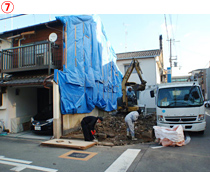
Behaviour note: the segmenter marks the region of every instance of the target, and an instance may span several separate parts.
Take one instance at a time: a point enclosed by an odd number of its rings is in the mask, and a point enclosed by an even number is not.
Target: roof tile
[[[132,52],[122,53],[118,53],[117,56],[118,61],[119,59],[132,58],[138,57],[139,58],[146,58],[158,56],[160,55],[161,51],[160,49],[155,49],[157,50],[152,50],[140,51]]]

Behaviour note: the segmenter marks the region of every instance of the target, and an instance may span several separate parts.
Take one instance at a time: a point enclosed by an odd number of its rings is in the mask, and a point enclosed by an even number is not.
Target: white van
[[[185,132],[186,131],[198,131],[202,133],[203,134],[206,127],[206,120],[205,113],[204,100],[202,94],[201,89],[198,83],[192,82],[188,82],[184,83],[173,83],[159,84],[156,91],[156,96],[155,96],[154,91],[151,91],[151,97],[157,97],[156,98],[156,103],[157,125],[159,126],[172,127],[175,125],[182,125]]]

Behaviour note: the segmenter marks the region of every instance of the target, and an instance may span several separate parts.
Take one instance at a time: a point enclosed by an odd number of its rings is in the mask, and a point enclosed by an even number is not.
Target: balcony
[[[19,47],[15,47],[8,49],[3,49],[1,53],[0,51],[1,63],[1,72],[4,73],[10,73],[26,71],[35,70],[48,69],[49,72],[52,69],[60,68],[62,63],[61,58],[62,60],[62,52],[61,47],[59,47],[49,42],[41,42],[43,43],[38,43]]]

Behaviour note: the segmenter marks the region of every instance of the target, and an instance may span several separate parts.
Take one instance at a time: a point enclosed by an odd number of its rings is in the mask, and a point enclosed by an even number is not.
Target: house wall
[[[156,64],[156,84],[160,84],[161,82],[161,77],[158,65],[156,62],[155,66]]]
[[[50,29],[46,27],[42,28],[38,28],[38,27],[28,30],[31,31],[35,31],[35,33],[34,34],[24,35],[24,39],[21,40],[21,44],[25,44],[37,42],[44,41],[48,41],[49,39],[49,35],[53,32],[57,34],[57,39],[55,43],[58,45],[62,45],[62,34],[63,26],[61,25],[57,25],[59,26],[54,26],[51,28],[55,28],[53,29]],[[20,38],[14,40],[14,47],[19,46],[21,45],[18,45],[19,41],[19,39],[22,38],[23,37],[18,37]],[[26,31],[21,31],[20,29],[19,33],[17,33],[15,34],[20,34],[22,32],[28,32]],[[56,29],[57,30],[53,30],[55,29]]]
[[[147,81],[146,87],[157,84],[156,83],[156,63],[154,59],[155,58],[147,58],[145,59],[138,59],[139,64],[140,62],[140,67],[143,73],[142,75],[143,79]],[[125,65],[129,65],[131,62],[131,60],[118,60],[117,63],[117,67],[118,65],[119,69],[122,73],[124,76],[125,72],[126,72],[124,67]],[[137,73],[132,73],[128,81],[131,82],[135,82],[139,84],[141,83]]]
[[[210,100],[210,68],[207,68],[206,71],[206,99],[209,100]]]
[[[65,135],[79,128],[80,126],[81,128],[81,124],[80,124],[82,120],[85,116],[98,116],[99,112],[98,108],[95,108],[92,112],[83,114],[71,114],[63,115],[63,134]]]
[[[55,42],[55,43],[58,47],[58,49],[56,49],[56,63],[60,64],[61,68],[62,66],[61,62],[62,62],[63,47],[63,43],[62,39],[63,35],[62,29],[63,31],[63,27],[60,23],[60,25],[51,27],[51,29],[49,28],[43,27],[45,28],[38,28],[38,27],[28,30],[31,31],[35,31],[35,33],[34,34],[30,34],[26,35],[13,39],[13,47],[16,47],[26,45],[31,43],[32,44],[36,43],[37,42],[48,41],[49,39],[49,35],[52,33],[56,33],[57,35],[57,39]],[[29,31],[21,31],[21,30],[16,33],[13,34],[20,34]],[[16,57],[12,60],[17,63],[18,61],[17,56],[14,56]],[[52,29],[53,28],[55,29]]]
[[[23,123],[30,121],[30,118],[36,114],[37,112],[37,92],[36,88],[29,87],[29,88],[17,88],[18,89],[19,89],[19,95],[16,95],[16,88],[8,87],[5,96],[5,106],[3,105],[0,110],[0,119],[4,119],[5,127],[7,130],[8,128],[10,132],[15,133],[23,131]]]
[[[6,41],[2,40],[2,42],[0,44],[0,52],[2,49],[6,49],[11,48],[11,46],[12,44]]]
[[[140,67],[143,73],[142,76],[145,81],[147,81],[146,87],[145,90],[140,92],[138,101],[138,105],[141,106],[146,106],[146,111],[149,112],[154,112],[155,110],[155,99],[150,97],[150,91],[155,88],[156,84],[160,83],[161,82],[160,78],[160,74],[158,66],[155,60],[155,58],[147,58],[143,59],[138,59],[139,64],[140,62]],[[126,71],[125,70],[124,65],[130,64],[131,62],[131,60],[118,60],[117,63],[118,66],[123,75],[124,75]],[[140,84],[140,80],[137,73],[132,73],[128,81],[131,82],[135,82],[139,84]]]

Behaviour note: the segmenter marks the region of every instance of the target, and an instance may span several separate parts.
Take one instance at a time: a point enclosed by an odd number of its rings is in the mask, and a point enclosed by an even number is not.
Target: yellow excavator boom
[[[145,90],[146,84],[147,82],[144,80],[143,79],[141,73],[142,75],[142,71],[139,64],[138,60],[133,58],[123,78],[122,83],[122,94],[123,94],[122,98],[122,102],[123,102],[121,106],[118,106],[118,110],[124,110],[129,111],[134,110],[137,108],[129,107],[128,108],[128,103],[126,93],[126,86],[132,86],[132,88],[136,91],[141,91]],[[141,84],[137,84],[133,82],[128,82],[128,80],[130,77],[134,68],[135,68],[141,82]],[[132,110],[129,110],[130,109]]]

